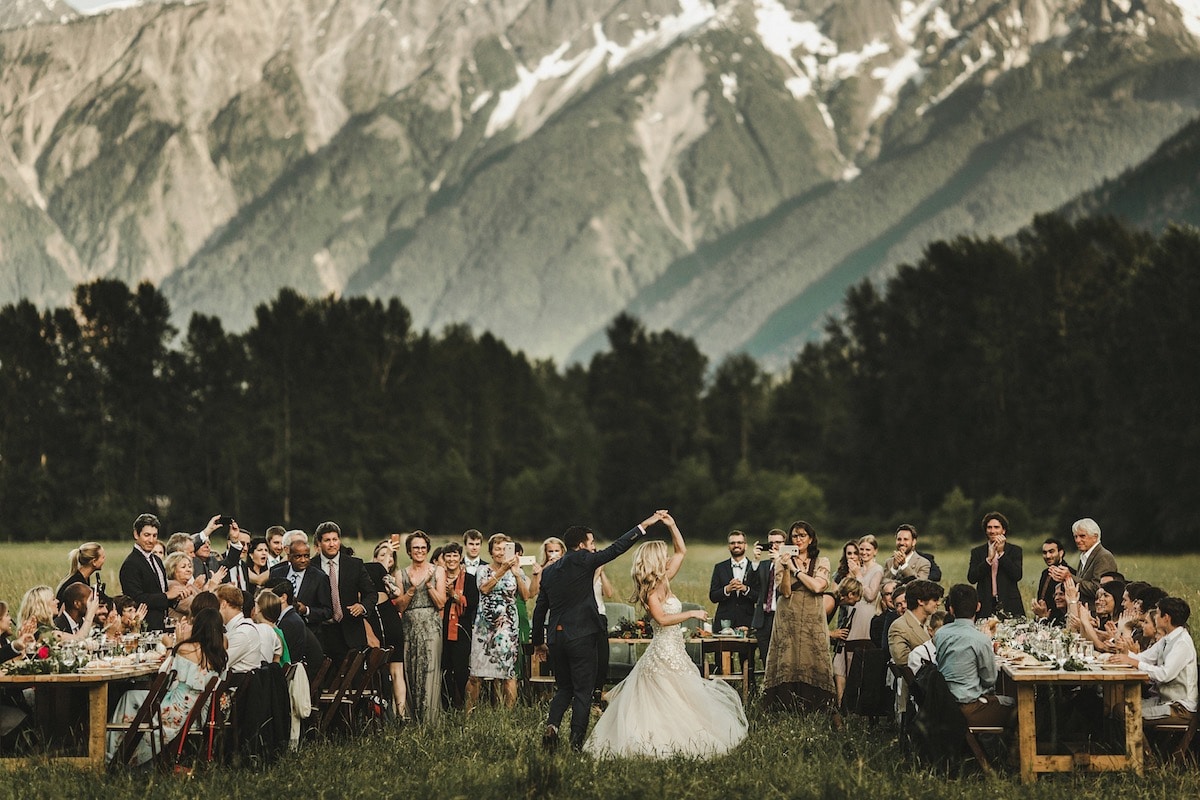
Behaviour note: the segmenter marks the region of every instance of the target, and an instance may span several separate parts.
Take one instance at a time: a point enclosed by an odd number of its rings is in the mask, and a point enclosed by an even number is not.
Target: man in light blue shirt
[[[998,698],[995,692],[997,671],[991,639],[975,628],[974,617],[980,607],[976,588],[966,584],[957,584],[950,589],[946,602],[955,620],[942,626],[934,637],[937,665],[951,693],[958,702],[968,724],[975,726],[1007,726],[1012,719],[1013,703],[1011,698]]]

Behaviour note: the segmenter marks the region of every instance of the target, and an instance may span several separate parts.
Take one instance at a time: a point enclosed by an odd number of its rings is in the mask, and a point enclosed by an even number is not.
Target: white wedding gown
[[[653,639],[628,676],[609,692],[609,704],[584,745],[584,751],[598,757],[710,757],[730,751],[746,736],[748,725],[738,692],[720,679],[703,679],[686,651],[681,625],[662,627],[653,622]],[[664,603],[664,611],[669,614],[680,613],[683,603],[671,595]]]

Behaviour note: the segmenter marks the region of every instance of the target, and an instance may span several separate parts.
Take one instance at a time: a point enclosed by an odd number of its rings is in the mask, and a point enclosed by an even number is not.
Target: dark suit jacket
[[[141,550],[136,545],[123,562],[119,572],[119,578],[123,593],[131,597],[137,604],[146,604],[148,611],[145,620],[148,630],[164,630],[166,613],[171,604],[166,595],[164,585],[166,578],[165,567],[156,554],[150,556],[160,569],[164,583],[160,583],[159,577]]]
[[[1061,625],[1065,622],[1066,614],[1065,610],[1060,611],[1056,608],[1054,600],[1055,589],[1059,584],[1050,577],[1048,569],[1044,569],[1039,576],[1038,587],[1035,598],[1042,600],[1050,611],[1051,619]],[[1064,562],[1063,566],[1067,567],[1071,574],[1075,573],[1074,569]]]
[[[593,577],[596,569],[612,561],[628,550],[641,535],[641,529],[636,526],[603,550],[594,552],[583,549],[571,550],[543,570],[532,625],[532,641],[534,645],[555,644],[594,634],[598,635],[606,633],[598,611],[593,590]],[[553,625],[546,629],[547,614],[549,614]]]
[[[726,595],[724,589],[733,578],[733,568],[731,559],[725,559],[714,566],[710,585],[709,600],[717,606],[715,618],[719,625],[720,620],[730,620],[733,627],[751,626],[755,615],[755,607],[759,590],[754,562],[747,559],[745,576],[743,581],[748,588],[745,592]]]
[[[1003,556],[1000,558],[997,574],[997,592],[999,599],[999,610],[993,600],[991,582],[991,567],[986,561],[988,549],[988,544],[979,545],[971,550],[967,581],[976,585],[981,606],[976,618],[989,617],[998,610],[1015,617],[1027,615],[1018,586],[1023,574],[1023,555],[1020,547],[1011,543],[1006,544]]]
[[[755,629],[761,629],[765,626],[767,617],[764,606],[768,592],[774,592],[774,587],[771,572],[772,560],[765,558],[756,566],[755,574],[757,590],[751,626]]]
[[[292,662],[305,661],[311,666],[319,667],[319,662],[323,656],[323,652],[312,653],[308,645],[310,636],[313,636],[305,624],[303,618],[291,607],[280,617],[277,626],[283,634]],[[316,660],[316,664],[311,663]]]
[[[332,603],[328,578],[315,564],[311,564],[304,572],[299,591],[296,592],[295,599],[307,607],[307,613],[304,617],[306,623],[313,627],[332,618]],[[287,580],[291,570],[289,562],[284,562],[271,569],[271,580]]]
[[[378,594],[373,582],[365,569],[364,561],[341,551],[338,559],[339,567],[338,577],[339,597],[343,615],[341,623],[332,620],[332,596],[330,616],[321,635],[328,637],[325,641],[336,643],[339,636],[349,651],[367,648],[367,640],[363,617],[354,617],[347,609],[352,605],[361,603],[366,609],[368,615],[373,613],[377,604]],[[319,556],[311,566],[324,574],[324,556]],[[331,645],[326,647],[327,651],[340,649]]]
[[[1082,602],[1090,604],[1095,598],[1096,592],[1100,584],[1100,578],[1104,573],[1117,570],[1117,564],[1114,556],[1098,542],[1089,559],[1077,575],[1076,582],[1079,587]]]

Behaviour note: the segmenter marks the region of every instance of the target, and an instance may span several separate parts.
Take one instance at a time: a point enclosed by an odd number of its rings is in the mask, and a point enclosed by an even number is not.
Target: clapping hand
[[[1049,610],[1047,604],[1041,599],[1036,599],[1031,606],[1031,610],[1034,616],[1039,619],[1046,619],[1049,615]]]

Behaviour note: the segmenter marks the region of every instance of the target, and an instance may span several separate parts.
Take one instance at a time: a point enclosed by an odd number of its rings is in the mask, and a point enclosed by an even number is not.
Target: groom
[[[551,750],[557,746],[559,727],[569,704],[572,709],[570,742],[572,749],[581,750],[586,736],[592,694],[595,686],[599,638],[608,636],[601,622],[593,590],[593,577],[596,569],[612,561],[625,552],[655,523],[662,521],[665,511],[658,511],[602,551],[590,552],[594,532],[584,526],[572,526],[562,535],[567,553],[543,570],[532,623],[532,640],[535,647],[534,658],[545,660],[548,656],[556,681],[556,692],[552,700],[542,746]],[[549,614],[549,629],[545,626]]]

